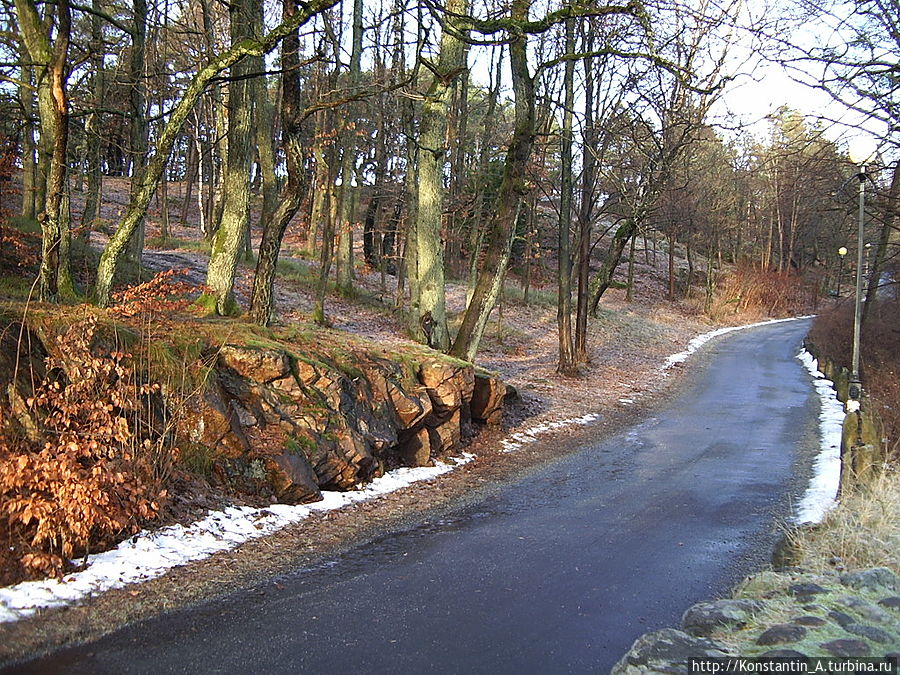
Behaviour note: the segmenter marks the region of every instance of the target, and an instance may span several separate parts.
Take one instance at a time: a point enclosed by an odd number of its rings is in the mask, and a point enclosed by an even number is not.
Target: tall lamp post
[[[836,296],[840,297],[841,284],[842,278],[842,271],[843,267],[844,259],[848,251],[846,247],[841,246],[837,252],[839,256],[839,271],[837,285]]]
[[[860,349],[861,312],[864,244],[865,196],[866,166],[874,159],[877,149],[877,143],[869,136],[858,136],[849,143],[849,152],[850,160],[858,167],[859,195],[858,218],[856,285],[851,377],[846,408],[849,413],[860,409],[861,385],[859,371]]]

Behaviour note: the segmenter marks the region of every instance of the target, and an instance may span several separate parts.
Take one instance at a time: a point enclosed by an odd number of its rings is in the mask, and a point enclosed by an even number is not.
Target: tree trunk
[[[262,221],[262,234],[253,286],[250,314],[251,321],[259,325],[267,326],[273,317],[274,307],[273,290],[276,267],[281,244],[287,226],[299,208],[303,197],[306,174],[304,163],[304,154],[301,144],[301,129],[300,114],[302,105],[300,84],[295,72],[299,64],[300,37],[295,33],[285,38],[282,47],[282,99],[281,103],[283,131],[282,143],[285,149],[288,176],[279,203],[274,212]],[[283,20],[288,20],[298,12],[298,0],[283,0]]]
[[[445,273],[441,235],[443,208],[443,177],[446,158],[446,139],[448,120],[448,99],[453,82],[466,67],[466,45],[457,35],[465,32],[465,25],[459,17],[468,12],[468,0],[447,0],[445,18],[448,28],[442,32],[439,58],[434,71],[434,76],[422,103],[420,116],[415,235],[410,241],[415,247],[417,266],[416,300],[412,303],[413,323],[420,326],[414,337],[444,352],[450,343],[445,304]]]
[[[101,152],[102,146],[102,128],[103,118],[99,109],[103,104],[105,93],[105,71],[101,19],[96,15],[91,15],[91,22],[91,72],[93,99],[92,103],[93,107],[85,122],[85,141],[87,146],[86,161],[87,184],[84,208],[82,212],[81,225],[83,229],[91,228],[98,218],[102,188]],[[92,6],[96,11],[102,8],[99,0],[92,0]]]
[[[629,253],[629,258],[627,272],[626,297],[626,302],[633,302],[634,278],[635,250],[637,235],[633,234],[630,240]]]
[[[676,298],[675,277],[675,265],[674,261],[675,255],[675,239],[673,233],[669,233],[667,238],[668,244],[668,300],[674,302]]]
[[[21,46],[23,64],[20,69],[20,75],[19,100],[24,116],[22,139],[22,156],[23,178],[22,204],[21,213],[24,218],[35,221],[39,210],[43,207],[44,197],[42,187],[41,174],[36,157],[37,145],[35,141],[33,72],[34,68],[28,64],[31,60],[27,53],[27,47]]]
[[[129,154],[131,169],[131,193],[132,199],[141,184],[141,175],[144,170],[148,149],[148,135],[149,131],[145,111],[146,102],[145,57],[147,13],[147,0],[133,0],[132,27],[132,41],[128,71],[130,99],[130,121]],[[140,268],[145,236],[145,218],[141,218],[131,237],[127,252],[128,258]]]
[[[222,98],[222,88],[217,84],[213,84],[210,89],[210,103],[207,107],[209,119],[207,125],[208,132],[206,138],[208,151],[205,155],[209,170],[207,195],[204,205],[204,217],[206,225],[204,232],[206,239],[211,242],[219,226],[223,207],[223,171],[218,168],[227,164],[228,136],[228,124],[225,105]],[[210,0],[199,0],[206,54],[209,61],[214,60],[217,38]]]
[[[503,175],[494,212],[488,226],[488,245],[477,283],[450,353],[458,358],[473,361],[490,314],[498,298],[508,265],[517,221],[523,199],[529,190],[526,172],[534,140],[535,118],[534,82],[528,68],[526,38],[524,34],[513,35],[509,45],[510,61],[515,104],[515,127],[505,160]],[[527,20],[531,0],[512,0],[511,17],[515,23]]]
[[[467,70],[461,74],[454,87],[454,103],[449,146],[451,154],[451,164],[449,192],[451,208],[448,215],[446,232],[447,257],[451,262],[455,277],[461,278],[463,273],[461,264],[463,260],[462,249],[464,234],[463,219],[459,217],[463,210],[459,206],[466,174],[465,161],[465,149],[468,131],[468,110],[469,74]],[[468,61],[468,55],[464,58]]]
[[[353,226],[356,219],[356,208],[358,201],[358,187],[356,183],[356,168],[357,146],[356,138],[358,106],[354,103],[349,103],[343,133],[343,152],[341,160],[341,194],[338,226],[339,234],[336,269],[337,287],[339,292],[345,295],[351,294],[353,289],[354,261],[353,250]],[[352,93],[358,89],[361,73],[361,62],[363,23],[363,0],[353,0],[352,35],[352,47],[349,72],[349,87]]]
[[[635,220],[629,219],[619,226],[607,251],[601,268],[591,284],[591,298],[590,309],[592,314],[596,317],[600,299],[612,283],[613,276],[622,256],[625,247],[636,234],[638,228]]]
[[[374,183],[364,219],[363,230],[363,246],[365,262],[374,269],[384,270],[384,261],[382,257],[382,243],[379,236],[380,209],[383,197],[382,193],[384,189],[384,176],[387,169],[387,158],[384,127],[376,137],[375,152]],[[382,116],[382,122],[386,121]]]
[[[477,179],[473,201],[473,220],[468,236],[468,246],[469,266],[467,280],[466,305],[470,302],[477,280],[483,245],[485,225],[490,216],[491,203],[489,186],[492,181],[490,174],[490,157],[489,146],[502,80],[502,70],[504,51],[501,49],[489,75],[490,81],[486,111],[484,117],[479,154]]]
[[[315,257],[317,250],[317,242],[323,220],[327,218],[325,198],[330,189],[326,182],[330,173],[325,157],[325,150],[319,142],[313,149],[313,154],[315,161],[315,167],[314,190],[309,223],[305,248],[306,256]],[[320,113],[318,118],[324,118],[324,113]]]
[[[416,244],[417,234],[416,230],[418,187],[418,163],[419,151],[415,136],[415,110],[411,99],[403,102],[404,114],[404,129],[407,139],[405,151],[406,161],[406,173],[404,183],[404,193],[406,197],[406,216],[404,220],[403,261],[401,273],[398,279],[398,303],[405,281],[409,291],[409,310],[407,314],[407,330],[410,336],[418,337],[421,325],[420,321],[418,285],[419,281],[417,248]]]
[[[686,242],[686,255],[688,267],[688,272],[686,282],[685,297],[690,298],[692,290],[694,273],[693,252],[693,248],[689,237]]]
[[[713,252],[709,249],[707,257],[707,272],[706,277],[704,310],[707,315],[711,313],[714,297],[716,275],[715,274],[715,268],[713,264]],[[818,290],[814,299],[817,303]]]
[[[892,231],[897,221],[898,212],[900,205],[900,162],[894,166],[891,183],[883,213],[883,221],[877,247],[871,262],[867,284],[865,301],[862,311],[862,322],[865,323],[870,315],[870,308],[876,300],[881,275],[884,263],[888,258],[888,250]]]
[[[69,113],[66,87],[67,61],[71,28],[71,11],[67,0],[60,0],[57,6],[57,23],[52,44],[33,0],[15,0],[20,30],[29,56],[35,67],[41,135],[41,162],[48,162],[46,192],[42,212],[39,216],[42,229],[42,245],[39,284],[39,296],[42,301],[55,302],[60,296],[70,297],[75,289],[65,287],[70,276],[61,268],[68,268],[68,260],[62,254],[63,237],[68,233],[68,223],[63,223],[62,200],[66,190],[65,184]]]
[[[569,59],[565,61],[564,74],[564,100],[563,123],[561,132],[560,211],[558,230],[558,298],[557,315],[559,355],[557,372],[568,377],[577,374],[572,328],[572,287],[570,241],[570,235],[572,220],[572,196],[573,188],[572,163],[574,88],[574,59]],[[574,19],[569,17],[565,23],[565,54],[575,54]]]
[[[189,136],[187,139],[187,151],[185,173],[185,185],[182,197],[182,207],[179,222],[183,227],[187,224],[188,213],[193,194],[193,187],[199,173],[199,155],[195,138]]]
[[[270,99],[268,81],[266,75],[261,75],[253,80],[255,107],[255,115],[257,155],[261,181],[262,203],[260,222],[265,226],[279,202],[278,188],[275,170],[276,159],[273,146],[275,131],[274,107]],[[255,2],[256,15],[255,22],[260,32],[264,23],[262,13],[263,7],[262,2]],[[266,67],[263,57],[254,57],[252,63],[253,71],[262,73]]]
[[[213,240],[206,282],[215,295],[215,312],[221,315],[231,315],[239,311],[233,296],[234,278],[239,254],[249,222],[249,201],[251,153],[250,149],[252,118],[252,83],[248,78],[252,72],[252,59],[244,59],[232,65],[227,109],[228,113],[228,150],[226,167],[223,178],[224,196],[222,217],[217,231]],[[254,6],[256,0],[236,0],[230,4],[231,44],[236,46],[243,40],[253,37],[253,24],[257,13]]]
[[[594,117],[594,83],[592,58],[585,58],[583,62],[585,83],[584,128],[582,162],[581,200],[579,216],[578,287],[576,307],[576,318],[574,348],[576,361],[583,363],[588,361],[587,342],[590,262],[592,221],[591,221],[594,201],[596,160],[594,152],[595,142]],[[593,22],[586,22],[585,52],[593,50]]]
[[[336,217],[336,210],[333,203],[334,199],[333,181],[330,176],[329,185],[325,192],[324,207],[326,215],[324,220],[323,235],[323,242],[320,254],[320,268],[312,319],[317,325],[326,325],[325,302],[328,279],[332,262],[334,235],[334,224]]]

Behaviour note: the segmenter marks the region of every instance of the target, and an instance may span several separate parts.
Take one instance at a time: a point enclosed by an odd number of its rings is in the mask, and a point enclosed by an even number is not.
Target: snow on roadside
[[[798,505],[794,521],[797,524],[820,522],[829,510],[835,506],[839,485],[841,465],[840,448],[842,437],[842,428],[845,415],[843,404],[837,399],[834,384],[819,371],[817,362],[810,353],[804,349],[795,357],[800,360],[814,378],[814,386],[820,400],[819,433],[821,450],[814,461],[812,478],[806,492]]]
[[[585,425],[601,418],[599,414],[591,413],[579,417],[569,418],[553,421],[544,422],[516,433],[511,434],[508,438],[501,440],[502,452],[507,453],[519,449],[524,445],[537,441],[539,436],[548,432],[573,425]]]
[[[666,371],[676,365],[684,362],[701,347],[708,342],[716,337],[733,332],[750,328],[809,318],[813,318],[811,316],[806,316],[781,319],[774,319],[750,324],[720,328],[700,335],[692,339],[684,351],[671,355],[667,358],[661,367],[661,371]]]
[[[263,508],[231,507],[223,511],[211,512],[203,519],[188,526],[174,525],[155,531],[145,531],[121,543],[115,549],[89,556],[85,570],[65,576],[61,581],[52,579],[20,583],[0,590],[0,623],[14,621],[27,617],[40,609],[62,606],[103,591],[158,577],[170,569],[234,547],[246,541],[266,535],[305,518],[315,511],[327,511],[387,494],[416,482],[432,479],[474,459],[474,455],[465,452],[462,457],[430,467],[399,468],[373,480],[360,490],[347,492],[324,491],[322,501],[305,505],[274,504]]]
[[[796,355],[814,378],[814,386],[819,396],[821,407],[819,417],[819,433],[821,450],[814,461],[812,478],[806,492],[798,505],[794,523],[818,523],[836,503],[840,474],[840,448],[843,422],[845,414],[843,406],[837,399],[833,385],[818,369],[817,361],[805,350]],[[769,320],[752,324],[717,329],[698,336],[691,340],[685,350],[668,357],[661,368],[663,372],[684,361],[706,343],[716,337],[743,329],[809,318],[813,316],[804,316],[793,318]]]

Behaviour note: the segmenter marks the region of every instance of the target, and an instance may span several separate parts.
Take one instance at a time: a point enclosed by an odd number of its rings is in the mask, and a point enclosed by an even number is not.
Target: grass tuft
[[[840,504],[828,514],[820,526],[797,531],[792,537],[798,556],[800,567],[817,572],[824,572],[835,569],[835,565],[840,565],[848,569],[875,567],[888,567],[900,575],[900,476],[894,471],[884,471],[872,482],[842,496]]]

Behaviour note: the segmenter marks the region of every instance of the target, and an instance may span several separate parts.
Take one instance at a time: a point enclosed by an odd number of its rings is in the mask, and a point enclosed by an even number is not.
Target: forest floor
[[[624,290],[613,288],[604,296],[598,318],[591,319],[588,333],[589,359],[576,378],[557,375],[556,293],[551,286],[533,288],[532,302],[525,304],[515,280],[509,279],[502,304],[495,312],[477,358],[478,364],[498,373],[522,395],[500,428],[484,430],[467,449],[478,458],[432,482],[418,483],[375,500],[355,504],[337,511],[316,514],[279,532],[185,567],[174,569],[161,578],[101,594],[76,606],[43,612],[17,622],[0,625],[0,663],[47,650],[61,644],[92,639],[126,623],[252,585],[262,594],[286,570],[301,568],[382,535],[435,517],[468,501],[498,481],[528,473],[528,469],[574,450],[582,438],[610,433],[634,421],[674,390],[680,367],[663,370],[665,358],[684,349],[693,337],[717,327],[698,311],[698,300],[667,301],[663,255],[655,267],[649,251],[638,250],[637,279],[634,302],[625,302]],[[391,289],[384,290],[380,273],[358,266],[355,282],[359,291],[352,300],[329,294],[326,310],[332,332],[354,334],[384,345],[408,343],[400,313],[394,310]],[[310,323],[316,266],[296,254],[304,233],[290,228],[284,244],[276,288],[276,309],[279,321]],[[148,243],[143,262],[150,269],[188,269],[187,277],[199,285],[205,277],[207,256],[197,227],[172,226],[168,243],[158,237],[159,211],[148,218]],[[588,426],[572,424],[547,432],[538,443],[524,444],[513,453],[503,452],[503,440],[514,434],[591,413],[598,418]],[[127,191],[124,181],[106,179],[103,218],[112,224],[125,205]],[[450,322],[457,323],[464,308],[465,285],[451,280],[447,285]],[[253,274],[252,265],[240,265],[236,288],[238,301],[246,308]],[[755,312],[729,315],[719,325],[749,323],[764,318]],[[91,243],[101,247],[107,236],[99,231],[91,232]],[[73,198],[73,209],[77,214],[78,200]]]

